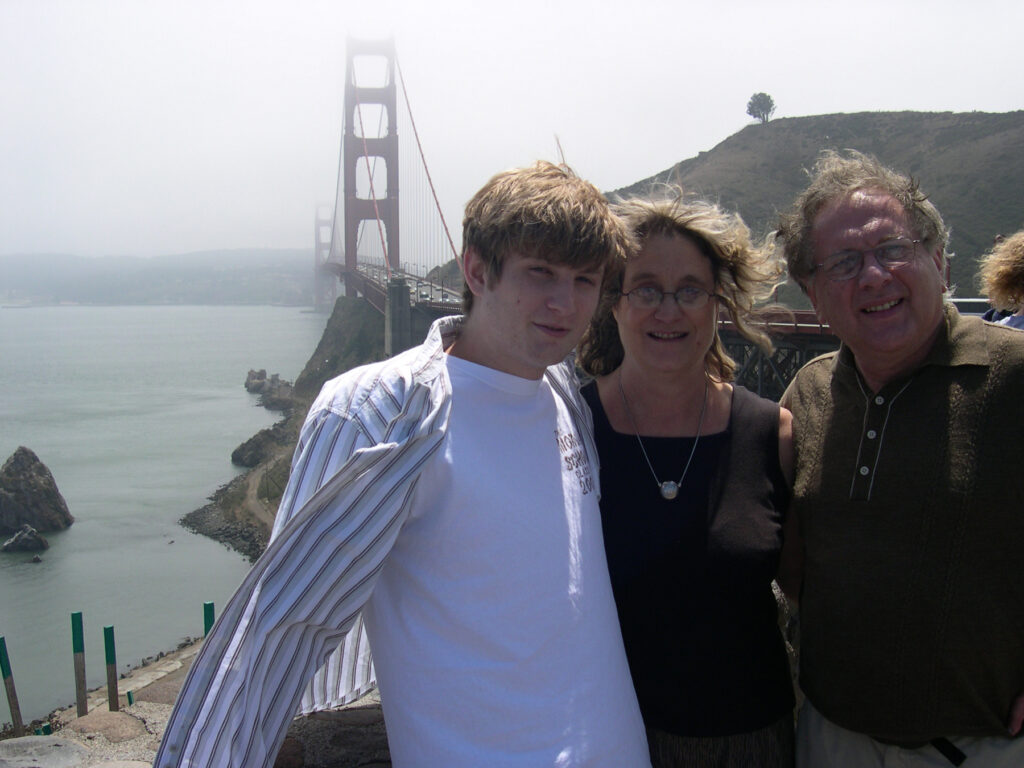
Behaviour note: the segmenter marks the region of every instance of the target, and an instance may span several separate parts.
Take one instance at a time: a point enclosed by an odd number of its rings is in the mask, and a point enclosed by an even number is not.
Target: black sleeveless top
[[[752,731],[773,723],[792,711],[794,701],[788,660],[777,622],[777,610],[771,584],[777,570],[782,539],[781,525],[790,494],[780,468],[778,446],[779,406],[734,385],[729,427],[723,432],[701,437],[678,496],[670,502],[662,498],[635,436],[613,431],[598,397],[596,384],[590,383],[581,390],[593,413],[600,469],[602,527],[609,569],[627,655],[645,725],[683,736],[723,736]],[[643,443],[659,481],[678,481],[693,447],[694,438],[643,437]]]

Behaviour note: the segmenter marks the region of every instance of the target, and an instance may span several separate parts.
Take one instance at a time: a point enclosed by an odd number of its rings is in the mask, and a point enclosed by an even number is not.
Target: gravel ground
[[[100,709],[92,711],[85,717],[72,720],[55,735],[80,744],[89,750],[89,762],[83,764],[81,768],[96,768],[110,761],[138,761],[148,766],[152,765],[166,723],[172,709],[171,705],[140,701],[117,712],[111,712]]]
[[[89,694],[89,713],[78,719],[74,707],[54,713],[59,728],[52,736],[33,736],[0,742],[0,768],[139,768],[151,766],[182,682],[201,643],[196,642],[161,657],[151,664],[138,668],[119,680],[119,712],[109,712],[105,690],[97,689]],[[278,758],[277,768],[391,768],[386,733],[378,695],[375,691],[342,710],[316,714],[294,720]],[[128,691],[132,691],[134,703],[129,706],[125,698]]]

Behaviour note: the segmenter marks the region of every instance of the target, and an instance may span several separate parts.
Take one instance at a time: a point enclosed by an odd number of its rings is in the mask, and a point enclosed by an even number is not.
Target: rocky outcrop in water
[[[0,551],[5,552],[19,552],[40,551],[50,548],[47,540],[30,525],[24,524],[18,532],[0,547]]]
[[[266,369],[255,370],[249,369],[244,388],[251,393],[259,395],[259,403],[268,410],[283,411],[289,410],[295,403],[292,384],[280,378],[279,374],[273,374],[268,378]]]
[[[68,528],[74,521],[50,471],[32,450],[22,446],[17,449],[0,468],[0,535],[17,533],[25,523],[40,532],[58,531]]]

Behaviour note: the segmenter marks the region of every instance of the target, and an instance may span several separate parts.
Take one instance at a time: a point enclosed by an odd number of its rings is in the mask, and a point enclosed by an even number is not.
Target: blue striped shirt
[[[443,442],[451,405],[450,385],[443,374],[444,350],[456,336],[462,319],[451,316],[435,322],[424,344],[381,363],[357,368],[328,383],[310,409],[295,452],[292,469],[268,548],[243,581],[207,638],[183,686],[154,763],[159,768],[213,766],[271,767],[294,713],[334,707],[357,699],[374,685],[372,662],[360,612],[408,515],[419,471]],[[550,367],[544,377],[570,409],[592,465],[598,466],[589,412],[579,398],[571,363]]]

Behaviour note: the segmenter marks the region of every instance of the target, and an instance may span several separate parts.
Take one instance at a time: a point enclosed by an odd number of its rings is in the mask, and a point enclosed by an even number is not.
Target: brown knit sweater
[[[1003,736],[1011,701],[1024,690],[1024,457],[1018,446],[1024,427],[1024,332],[962,316],[949,307],[942,332],[924,364],[908,378],[892,382],[873,394],[862,381],[846,348],[814,360],[800,371],[782,399],[794,415],[797,461],[793,508],[799,517],[806,551],[802,614],[801,686],[818,709],[838,725],[887,741],[916,742],[939,736]]]

